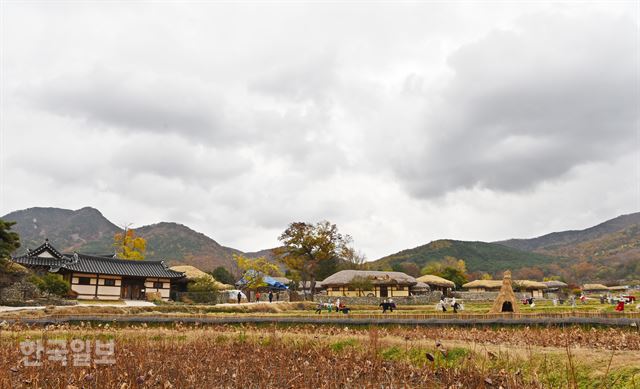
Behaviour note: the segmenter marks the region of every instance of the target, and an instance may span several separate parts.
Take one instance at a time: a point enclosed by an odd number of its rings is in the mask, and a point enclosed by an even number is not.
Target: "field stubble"
[[[629,329],[541,328],[498,329],[484,328],[403,328],[393,327],[355,328],[328,326],[186,326],[179,323],[170,327],[150,327],[142,325],[119,327],[80,325],[59,325],[41,329],[15,325],[0,333],[0,384],[2,388],[251,388],[354,388],[371,387],[398,388],[402,387],[431,388],[562,388],[587,387],[640,388],[640,367],[631,365],[606,363],[609,356],[637,353],[640,348],[640,333]],[[43,367],[25,367],[20,364],[19,342],[28,339],[113,339],[116,344],[116,365],[61,368],[60,363],[45,360]],[[601,354],[602,360],[585,359],[576,347]],[[549,347],[556,352],[540,352]]]

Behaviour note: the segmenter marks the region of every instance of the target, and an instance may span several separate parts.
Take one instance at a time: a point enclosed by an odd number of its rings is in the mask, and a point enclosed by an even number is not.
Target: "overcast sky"
[[[228,4],[216,2],[167,3],[99,2],[1,2],[2,85],[0,214],[35,206],[70,208],[95,207],[114,223],[138,226],[164,221],[180,222],[228,246],[249,252],[274,246],[289,222],[329,220],[354,237],[356,246],[372,259],[441,238],[490,241],[516,237],[531,237],[559,230],[585,228],[621,214],[640,211],[640,44],[638,3],[548,3],[458,2],[390,3],[338,2],[305,4],[286,2]]]

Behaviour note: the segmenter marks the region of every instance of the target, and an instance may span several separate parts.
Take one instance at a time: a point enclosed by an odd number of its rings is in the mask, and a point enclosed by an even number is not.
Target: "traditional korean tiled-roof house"
[[[77,299],[101,299],[106,300],[129,299],[136,300],[145,298],[146,294],[151,292],[159,294],[163,300],[169,300],[171,282],[184,277],[183,273],[171,270],[161,261],[148,261],[117,259],[114,254],[108,255],[89,255],[77,253],[61,253],[46,240],[45,243],[21,256],[13,257],[13,261],[28,268],[60,274],[71,284],[71,290],[77,294]]]
[[[416,278],[401,272],[383,271],[342,270],[328,277],[322,281],[322,285],[326,290],[328,296],[351,296],[355,297],[360,296],[391,297],[398,296],[409,296],[409,292],[411,287],[417,284]],[[366,289],[361,289],[364,284],[370,284]]]

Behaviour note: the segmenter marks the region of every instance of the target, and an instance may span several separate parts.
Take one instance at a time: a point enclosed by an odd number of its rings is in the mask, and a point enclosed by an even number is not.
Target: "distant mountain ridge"
[[[85,207],[74,211],[65,209],[36,207],[9,213],[2,219],[17,222],[13,229],[20,234],[22,245],[17,253],[23,253],[29,248],[37,247],[47,238],[60,250],[68,252],[76,251],[84,253],[113,253],[113,237],[121,228],[112,223],[95,208]],[[223,246],[205,235],[178,223],[163,222],[136,228],[136,233],[147,240],[146,260],[165,260],[169,265],[188,264],[206,271],[212,270],[218,266],[223,266],[231,270],[237,269],[232,254],[243,253],[239,250]]]
[[[489,243],[448,240],[437,240],[427,244],[393,254],[372,262],[371,266],[380,269],[389,269],[404,262],[414,263],[421,268],[428,263],[442,260],[447,256],[465,260],[469,272],[487,272],[497,274],[504,269],[519,270],[528,270],[528,274],[538,274],[542,271],[546,275],[566,276],[575,280],[583,279],[600,280],[640,279],[640,212],[620,216],[586,229],[556,232],[530,239],[513,239]]]
[[[448,257],[464,260],[470,273],[479,271],[492,273],[501,271],[505,269],[517,269],[522,267],[536,265],[546,265],[558,262],[558,258],[547,255],[528,252],[494,243],[462,241],[445,239],[433,241],[427,244],[393,254],[372,262],[371,267],[381,269],[389,269],[404,262],[414,263],[422,269],[427,263],[440,261]]]
[[[522,250],[531,251],[536,251],[540,250],[551,251],[558,248],[569,245],[574,245],[591,240],[599,239],[606,235],[614,233],[640,225],[640,212],[624,215],[604,222],[592,227],[581,230],[571,230],[551,233],[534,238],[528,239],[512,239],[494,242],[500,244]]]
[[[552,233],[530,239],[512,239],[496,243],[541,254],[550,255],[569,259],[573,264],[577,262],[591,265],[581,267],[584,273],[594,272],[591,276],[600,279],[640,279],[640,212],[620,216],[586,229]]]
[[[591,265],[581,269],[589,274],[598,270],[603,277],[640,278],[640,213],[626,214],[584,230],[557,232],[530,239],[512,239],[493,243],[460,241],[444,239],[386,256],[370,263],[371,268],[387,269],[404,262],[411,262],[421,267],[430,262],[437,261],[449,256],[465,260],[468,270],[472,272],[488,272],[496,274],[508,268],[514,270],[532,267],[544,269],[546,274],[556,274],[578,263]],[[2,219],[17,222],[14,228],[21,236],[22,246],[18,253],[39,246],[46,237],[60,250],[102,254],[113,252],[112,240],[115,233],[122,230],[106,218],[96,208],[86,207],[76,210],[37,207],[8,213]],[[209,237],[178,223],[163,222],[136,228],[136,232],[147,240],[147,260],[165,260],[169,265],[188,264],[209,272],[219,265],[233,271],[237,270],[232,255],[242,253],[250,257],[265,256],[274,260],[270,249],[247,253],[237,249],[223,246]]]

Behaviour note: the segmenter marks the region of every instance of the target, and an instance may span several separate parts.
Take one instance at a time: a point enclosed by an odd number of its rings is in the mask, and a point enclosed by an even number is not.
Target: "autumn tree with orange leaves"
[[[146,241],[144,238],[136,236],[135,231],[126,227],[125,226],[123,233],[115,233],[113,245],[119,258],[135,260],[143,260],[145,256],[146,246]]]

